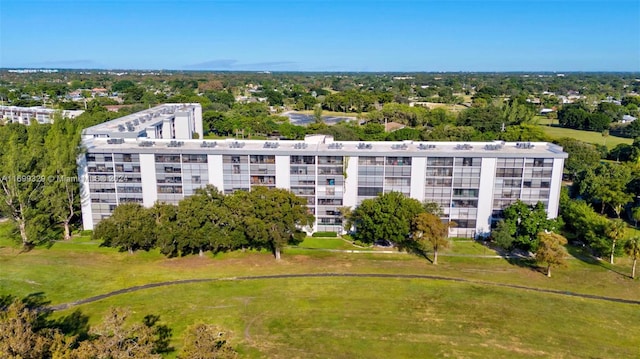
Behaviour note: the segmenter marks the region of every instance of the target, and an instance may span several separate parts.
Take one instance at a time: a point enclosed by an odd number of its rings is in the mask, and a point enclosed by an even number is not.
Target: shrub
[[[312,237],[338,237],[337,232],[326,231],[322,232],[316,232],[312,234]]]

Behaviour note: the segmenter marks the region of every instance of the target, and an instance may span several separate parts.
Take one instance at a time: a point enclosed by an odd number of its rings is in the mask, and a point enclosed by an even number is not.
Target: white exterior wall
[[[564,159],[554,159],[553,165],[549,199],[548,209],[547,213],[549,218],[556,218],[558,214],[559,206],[559,200],[562,182],[563,171],[564,163]]]
[[[202,108],[200,104],[194,104],[196,105],[194,111],[195,115],[194,122],[195,127],[194,130],[199,135],[198,139],[202,139],[204,138],[203,127]]]
[[[86,158],[84,154],[82,154],[77,158],[78,172],[78,179],[80,187],[80,198],[83,226],[84,230],[93,230],[93,217],[92,213],[90,192]]]
[[[410,197],[416,199],[422,203],[425,199],[425,189],[426,161],[426,157],[413,157],[411,166],[411,180]]]
[[[487,235],[491,230],[491,219],[492,213],[493,193],[497,163],[497,159],[485,157],[482,161],[480,182],[478,198],[478,206],[476,222],[476,235]]]
[[[345,180],[344,187],[343,206],[347,206],[353,209],[356,207],[357,201],[358,175],[358,157],[352,156],[348,158],[346,174],[347,176]]]
[[[290,156],[275,156],[275,162],[276,178],[275,180],[277,188],[290,189]]]
[[[223,164],[223,160],[222,155],[208,155],[208,171],[209,183],[215,187],[222,192],[224,191]]]
[[[173,138],[173,136],[172,121],[169,119],[164,119],[162,125],[162,138],[165,139],[169,139]]]
[[[150,207],[154,205],[158,198],[157,193],[156,171],[155,164],[155,154],[140,154],[140,167],[141,179],[143,191],[143,205],[146,207]]]
[[[192,124],[190,123],[189,114],[185,112],[181,112],[176,114],[174,119],[175,139],[191,139],[192,137],[191,132],[192,134]]]

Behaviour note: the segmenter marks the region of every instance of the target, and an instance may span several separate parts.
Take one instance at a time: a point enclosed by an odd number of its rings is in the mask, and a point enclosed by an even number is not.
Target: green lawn
[[[606,144],[606,146],[610,149],[622,143],[631,145],[633,143],[632,139],[614,136],[611,135],[606,138],[606,142],[601,133],[590,131],[585,131],[566,128],[550,126],[540,126],[546,134],[554,139],[565,137],[574,138],[585,142],[602,145]]]
[[[294,358],[422,358],[426,357],[507,358],[553,357],[560,358],[634,358],[639,354],[640,314],[639,306],[610,303],[516,290],[455,283],[409,279],[299,278],[193,284],[152,289],[111,298],[78,309],[99,318],[110,306],[128,306],[139,320],[147,313],[160,313],[164,323],[169,323],[178,337],[190,323],[201,322],[216,324],[230,331],[231,341],[245,357]]]
[[[637,357],[640,334],[640,306],[501,287],[492,284],[509,284],[637,300],[640,296],[640,280],[629,280],[630,260],[620,257],[614,266],[602,263],[590,264],[577,259],[570,259],[567,268],[554,269],[552,279],[521,263],[512,264],[501,258],[473,258],[471,254],[491,255],[496,252],[475,242],[455,241],[440,259],[438,267],[412,255],[393,253],[346,253],[297,248],[285,249],[281,262],[276,262],[270,253],[251,251],[168,259],[156,252],[121,253],[84,238],[55,243],[50,249],[40,248],[24,253],[6,239],[0,239],[0,294],[25,295],[42,291],[54,304],[65,303],[132,286],[175,280],[305,273],[357,273],[420,274],[474,280],[476,284],[422,279],[364,278],[327,277],[221,281],[154,288],[116,296],[57,313],[61,317],[79,309],[95,323],[110,306],[131,308],[135,319],[150,313],[158,314],[174,331],[174,345],[179,346],[184,328],[198,321],[218,324],[232,331],[233,343],[248,357],[386,358],[399,357]],[[307,238],[300,247],[350,249],[350,244],[338,238]]]

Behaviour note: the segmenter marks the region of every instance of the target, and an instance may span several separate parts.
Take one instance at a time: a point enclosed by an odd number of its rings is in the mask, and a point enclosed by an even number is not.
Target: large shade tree
[[[242,224],[246,238],[256,247],[270,248],[278,261],[281,257],[281,251],[288,244],[296,244],[302,241],[306,235],[301,229],[312,224],[314,217],[308,212],[305,199],[296,196],[291,192],[284,189],[261,187],[255,187],[249,192],[236,192],[233,196],[243,203],[240,208],[245,212]]]
[[[103,246],[116,247],[123,251],[133,252],[140,249],[145,250],[149,250],[155,246],[154,228],[153,228],[155,221],[151,211],[136,203],[125,203],[116,207],[111,217],[102,220],[95,228],[93,234],[93,238],[103,240]]]
[[[367,243],[372,243],[380,241],[387,241],[400,244],[406,240],[411,232],[411,220],[419,214],[425,212],[422,204],[415,199],[409,198],[398,192],[389,192],[372,199],[366,199],[354,210],[351,216],[351,220],[355,227],[354,239]]]

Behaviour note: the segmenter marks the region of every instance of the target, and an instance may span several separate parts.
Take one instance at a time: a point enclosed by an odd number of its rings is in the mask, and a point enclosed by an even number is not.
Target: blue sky
[[[640,71],[640,1],[522,1],[518,0],[486,1],[348,1],[308,1],[126,0],[101,1],[97,0],[0,0],[0,67],[215,70],[332,71]]]

